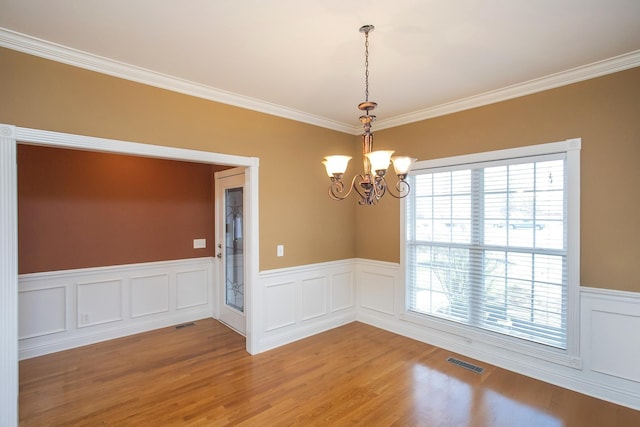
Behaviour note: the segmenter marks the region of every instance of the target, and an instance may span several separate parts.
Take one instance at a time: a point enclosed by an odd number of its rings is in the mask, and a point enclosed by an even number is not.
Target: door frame
[[[0,374],[3,378],[0,387],[0,424],[13,424],[17,421],[18,401],[18,317],[17,186],[17,143],[82,150],[133,155],[156,158],[241,167],[245,167],[245,198],[246,202],[245,243],[247,249],[245,255],[247,275],[245,279],[246,349],[251,354],[258,352],[258,326],[255,321],[256,295],[258,291],[259,257],[259,226],[258,195],[259,159],[257,158],[162,146],[19,127],[0,123]]]

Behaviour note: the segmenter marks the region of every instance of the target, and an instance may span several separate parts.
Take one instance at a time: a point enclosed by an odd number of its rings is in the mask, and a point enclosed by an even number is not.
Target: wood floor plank
[[[255,356],[246,354],[244,338],[212,319],[204,319],[185,329],[167,328],[27,360],[20,362],[20,426],[26,426],[269,426],[352,425],[375,426],[562,427],[640,426],[640,412],[596,399],[463,357],[441,349],[356,322]],[[446,362],[450,356],[483,366],[485,371],[479,374]]]

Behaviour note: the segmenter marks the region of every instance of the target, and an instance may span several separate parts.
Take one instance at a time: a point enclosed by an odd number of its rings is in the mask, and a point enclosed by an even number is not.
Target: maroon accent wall
[[[214,198],[213,171],[219,169],[212,165],[102,153],[25,145],[20,144],[17,151],[18,167],[18,222],[19,274],[102,266],[212,256],[214,232]],[[192,249],[195,238],[207,238],[207,249]]]

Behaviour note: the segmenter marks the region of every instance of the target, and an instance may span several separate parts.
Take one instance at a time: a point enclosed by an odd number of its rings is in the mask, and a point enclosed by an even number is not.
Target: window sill
[[[400,316],[401,320],[417,325],[434,330],[445,335],[461,338],[471,347],[476,343],[506,351],[518,353],[524,356],[532,357],[556,364],[576,369],[582,369],[582,361],[578,355],[571,355],[565,350],[557,349],[547,346],[492,332],[480,330],[476,328],[437,318],[412,312],[406,312]]]

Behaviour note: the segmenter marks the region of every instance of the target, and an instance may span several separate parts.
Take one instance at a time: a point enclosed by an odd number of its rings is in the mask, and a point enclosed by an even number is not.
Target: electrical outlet
[[[280,244],[281,245],[277,245],[277,256],[279,257],[283,257],[284,255],[284,245]]]
[[[206,239],[194,239],[193,242],[193,248],[196,249],[202,248],[206,248]]]
[[[89,317],[88,313],[82,313],[80,317],[81,317],[81,324],[88,324],[89,322]]]

